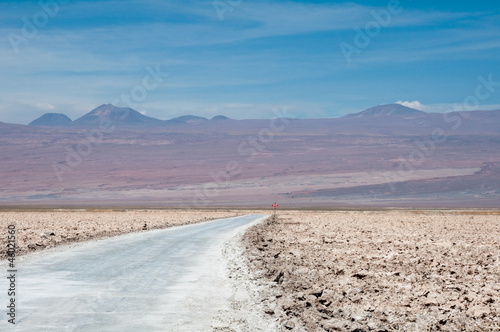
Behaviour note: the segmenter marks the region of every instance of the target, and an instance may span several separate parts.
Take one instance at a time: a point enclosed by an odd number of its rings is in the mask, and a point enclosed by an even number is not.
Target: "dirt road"
[[[266,331],[272,328],[250,312],[240,312],[237,323],[231,309],[234,305],[235,291],[241,291],[228,276],[225,260],[222,255],[224,243],[233,238],[249,227],[265,219],[263,215],[252,215],[172,228],[132,234],[56,248],[24,256],[17,266],[18,291],[16,325],[17,331],[219,331],[239,325],[238,330]],[[0,329],[4,330],[10,325],[5,318],[1,320]],[[0,285],[1,289],[8,289],[7,279],[3,278]],[[7,270],[5,260],[0,266],[2,270]],[[239,297],[248,298],[248,294],[235,294]],[[8,301],[3,295],[4,303]]]

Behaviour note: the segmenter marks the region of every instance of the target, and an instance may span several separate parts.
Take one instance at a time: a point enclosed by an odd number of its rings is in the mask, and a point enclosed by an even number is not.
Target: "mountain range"
[[[209,120],[205,118],[191,115],[182,116],[169,120],[161,120],[144,115],[128,107],[119,107],[109,104],[103,104],[81,117],[73,121],[64,114],[48,113],[43,115],[30,123],[29,126],[57,127],[62,126],[78,126],[85,127],[98,126],[102,120],[111,121],[114,125],[125,126],[149,127],[166,125],[171,124],[183,124],[204,122]],[[220,115],[213,117],[213,121],[230,119],[224,116]]]
[[[317,119],[297,119],[287,115],[274,119],[234,120],[222,115],[209,119],[189,115],[169,120],[161,120],[146,116],[132,109],[106,104],[73,121],[63,114],[45,114],[27,126],[0,122],[0,206],[142,206],[267,206],[276,201],[283,207],[422,207],[471,208],[500,207],[500,110],[440,113],[427,113],[397,104],[379,105],[361,112],[337,118]],[[99,131],[103,123],[114,126],[115,130]]]
[[[471,134],[500,133],[500,110],[439,113],[429,113],[414,109],[398,104],[389,104],[376,106],[360,112],[337,118],[315,119],[290,119],[291,124],[289,130],[301,131],[307,129],[315,130],[319,132],[329,132],[333,130],[340,134],[348,134],[365,133],[395,135],[408,133],[419,134],[424,134],[437,127],[442,128],[450,128],[454,131]],[[199,125],[208,130],[222,133],[235,128],[252,130],[252,128],[266,125],[269,120],[233,120],[221,114],[210,119],[192,115],[181,116],[170,120],[162,120],[146,116],[130,108],[124,107],[117,107],[110,104],[106,104],[98,107],[72,122],[65,114],[48,113],[31,122],[28,126],[33,127],[71,128],[79,127],[88,128],[96,128],[104,121],[119,128],[138,129],[169,128],[173,130],[184,130],[188,132],[200,129],[196,127],[184,126],[178,127],[178,125]]]

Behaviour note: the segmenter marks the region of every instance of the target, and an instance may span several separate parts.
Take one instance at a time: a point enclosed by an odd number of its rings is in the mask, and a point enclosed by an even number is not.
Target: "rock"
[[[280,271],[275,277],[273,280],[275,282],[279,284],[281,284],[283,282],[284,276],[284,272],[282,271]]]
[[[378,323],[374,322],[376,321],[371,321],[366,324],[366,326],[371,330],[379,330],[377,331],[383,330],[382,326]]]
[[[317,299],[317,297],[313,295],[306,295],[305,298],[305,300],[311,303],[315,303]]]
[[[333,318],[328,320],[327,321],[322,323],[323,328],[328,331],[344,331],[346,330],[344,322],[340,319]]]
[[[358,272],[360,273],[356,273],[352,275],[352,277],[360,279],[364,279],[367,275],[366,273]]]
[[[446,303],[446,301],[442,295],[437,293],[433,293],[435,292],[431,293],[423,300],[423,304],[426,306],[438,306],[442,304]]]
[[[287,329],[290,330],[294,329],[295,327],[295,323],[293,321],[289,320],[285,322],[283,326]]]
[[[491,311],[489,307],[487,306],[481,305],[477,305],[468,309],[467,313],[471,316],[478,318],[483,318],[491,313]]]
[[[311,290],[309,294],[315,296],[316,298],[320,298],[321,297],[323,293],[323,289],[317,287],[313,287],[312,292]]]

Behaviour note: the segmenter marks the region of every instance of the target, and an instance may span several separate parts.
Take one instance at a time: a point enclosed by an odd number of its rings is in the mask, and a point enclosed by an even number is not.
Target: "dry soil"
[[[272,283],[262,296],[268,315],[275,317],[284,329],[298,331],[500,331],[500,213],[496,211],[384,211],[346,212],[282,212],[276,221],[271,220],[250,229],[244,238],[250,263],[259,276]]]
[[[109,211],[65,210],[63,211],[48,211],[44,212],[36,211],[18,211],[0,212],[0,232],[4,232],[5,236],[0,236],[0,244],[3,248],[7,248],[7,234],[9,225],[14,225],[16,230],[16,252],[18,256],[31,252],[46,249],[67,243],[84,241],[88,240],[153,229],[171,227],[246,214],[239,211],[205,210],[137,210]],[[0,259],[7,258],[6,250],[2,250]]]

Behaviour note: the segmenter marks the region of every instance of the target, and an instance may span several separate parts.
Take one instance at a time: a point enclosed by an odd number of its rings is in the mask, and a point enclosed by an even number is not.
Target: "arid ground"
[[[246,257],[246,265],[244,260],[229,267],[233,278],[237,280],[242,288],[254,290],[256,310],[264,310],[270,321],[277,321],[283,330],[302,331],[436,331],[496,331],[500,330],[500,210],[382,210],[360,211],[301,211],[280,211],[276,220],[271,219],[252,228],[244,235],[242,243],[225,249],[235,257]],[[67,243],[121,234],[252,213],[262,213],[267,211],[219,210],[82,210],[20,211],[0,212],[1,227],[7,231],[8,224],[16,224],[18,253],[22,254]],[[6,247],[6,237],[2,237],[2,246]],[[241,255],[241,250],[246,250],[246,256]]]
[[[82,241],[153,229],[171,227],[246,214],[239,211],[221,210],[101,210],[65,210],[31,211],[12,211],[0,212],[0,226],[6,235],[1,237],[0,244],[3,248],[7,248],[7,230],[9,225],[15,225],[16,231],[16,237],[17,255],[22,255],[27,253],[57,246],[62,244]],[[6,251],[2,250],[1,258],[6,259]]]
[[[500,331],[500,211],[395,211],[281,212],[278,219],[255,226],[246,233],[245,238],[250,263],[261,277],[275,285],[261,295],[268,306],[267,313],[276,317],[287,330],[299,331]]]

